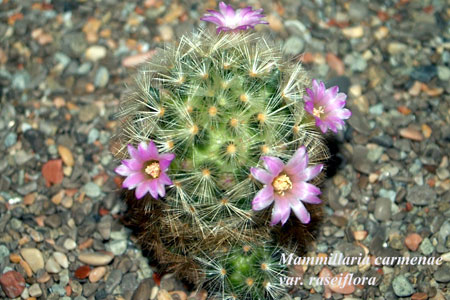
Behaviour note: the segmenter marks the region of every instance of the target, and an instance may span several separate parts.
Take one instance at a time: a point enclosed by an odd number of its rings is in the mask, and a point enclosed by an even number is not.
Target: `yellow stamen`
[[[159,177],[161,172],[160,165],[158,162],[151,162],[145,169],[145,173],[146,173],[151,176],[151,177],[155,179]]]
[[[290,179],[286,174],[283,174],[278,176],[273,180],[272,185],[276,193],[283,196],[285,192],[286,191],[292,189],[292,183]]]
[[[246,102],[248,101],[248,96],[246,94],[242,94],[241,96],[240,94],[240,100],[245,103]]]
[[[236,118],[232,118],[230,121],[230,125],[235,128],[238,126],[239,122]]]
[[[313,108],[313,115],[319,118],[321,118],[322,114],[324,114],[324,107],[322,106],[317,107],[319,108]]]
[[[252,286],[254,284],[254,280],[252,278],[248,278],[246,279],[246,283],[248,286]]]
[[[193,134],[191,135],[195,135],[197,134],[199,130],[198,126],[194,124],[190,129],[190,132]]]
[[[264,123],[266,119],[266,115],[262,113],[260,113],[257,115],[257,119],[260,123]]]

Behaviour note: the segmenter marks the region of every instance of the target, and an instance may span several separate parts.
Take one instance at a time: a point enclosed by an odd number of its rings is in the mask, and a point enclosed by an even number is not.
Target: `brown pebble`
[[[330,281],[329,287],[333,292],[341,294],[349,294],[354,293],[355,289],[354,285],[349,282],[344,283],[345,281],[345,277],[348,273],[349,272],[345,272],[335,276],[335,278],[339,279],[335,281],[333,280]]]
[[[169,293],[171,296],[173,300],[187,300],[187,296],[185,292],[181,291],[174,291]]]
[[[355,240],[360,241],[364,240],[367,237],[368,233],[368,232],[363,230],[361,231],[357,231],[353,232],[353,233]]]
[[[64,190],[60,190],[60,191],[53,196],[52,196],[51,200],[55,205],[59,205],[60,204],[62,199],[64,195]]]
[[[432,133],[432,129],[426,124],[424,124],[421,126],[422,132],[425,138],[429,139]]]
[[[163,289],[159,290],[157,297],[157,300],[171,300],[173,299],[167,291]]]
[[[47,188],[48,187],[49,187],[53,184],[59,184],[61,183],[63,179],[62,164],[62,160],[58,159],[56,160],[51,160],[45,163],[42,168],[42,174],[46,181]]]
[[[29,193],[31,194],[27,194],[24,198],[23,201],[24,205],[32,205],[34,202],[36,198],[36,193]]]
[[[416,251],[422,241],[422,237],[419,234],[415,233],[411,233],[413,234],[409,234],[405,239],[405,245],[412,251]]]
[[[422,83],[418,81],[415,81],[415,82],[411,88],[409,90],[409,94],[413,96],[418,96],[420,94],[422,87]]]
[[[32,269],[31,268],[27,262],[23,260],[20,260],[20,264],[23,268],[24,269],[26,274],[28,278],[31,278],[33,275]]]
[[[100,266],[100,267],[93,268],[89,274],[89,281],[93,283],[97,282],[102,279],[106,272],[106,267]]]
[[[428,299],[428,295],[426,293],[420,292],[418,293],[416,293],[411,296],[411,300],[424,300]]]
[[[400,129],[399,133],[401,134],[399,135],[405,138],[417,141],[422,141],[424,137],[423,136],[421,132],[411,127],[407,127],[407,128]]]
[[[25,281],[23,277],[19,272],[15,271],[8,271],[0,276],[0,284],[3,290],[7,297],[11,298],[15,298],[19,296],[21,294],[25,287]]]
[[[51,278],[49,274],[49,273],[46,272],[44,273],[39,277],[37,278],[37,282],[40,283],[44,283],[48,282]]]
[[[20,255],[13,253],[11,254],[10,255],[10,261],[13,263],[18,263],[22,260],[21,259]]]
[[[143,53],[126,57],[122,60],[122,66],[127,67],[134,67],[143,63],[147,61],[153,56],[156,51],[154,50],[150,50],[150,51]]]
[[[62,159],[65,165],[70,166],[72,167],[74,164],[74,160],[71,150],[66,147],[62,145],[59,145],[58,148],[58,152]]]
[[[331,53],[327,53],[326,58],[326,60],[330,68],[334,70],[338,75],[343,75],[345,72],[345,68],[344,64],[341,59],[334,54],[330,52]]]

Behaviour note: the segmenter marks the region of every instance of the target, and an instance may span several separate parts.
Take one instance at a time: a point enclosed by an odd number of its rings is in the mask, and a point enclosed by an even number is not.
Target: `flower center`
[[[284,195],[285,191],[292,189],[292,183],[290,179],[286,174],[283,174],[278,176],[273,180],[272,185],[274,189],[274,191],[280,195]]]
[[[151,176],[151,177],[155,179],[159,177],[161,172],[160,164],[157,162],[151,162],[145,169],[145,173],[146,173]]]
[[[315,108],[314,106],[313,111],[313,115],[319,118],[321,118],[322,114],[324,114],[324,107],[322,106],[317,107],[319,108]]]

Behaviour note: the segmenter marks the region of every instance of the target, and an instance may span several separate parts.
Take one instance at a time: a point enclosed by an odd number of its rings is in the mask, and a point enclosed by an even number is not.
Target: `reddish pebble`
[[[408,212],[412,210],[413,208],[413,204],[409,202],[407,202],[405,206],[405,210]]]
[[[405,245],[412,251],[416,251],[422,241],[422,237],[419,234],[415,233],[411,233],[413,234],[409,234],[405,239]]]
[[[0,277],[0,284],[5,294],[10,298],[15,298],[21,295],[25,287],[25,281],[23,277],[19,272],[13,271],[9,271],[5,273]]]
[[[343,75],[345,71],[344,63],[343,63],[341,59],[338,58],[335,54],[331,53],[327,53],[326,58],[326,60],[329,66],[339,75]]]
[[[153,273],[153,279],[158,286],[160,285],[161,280],[161,276],[159,274],[155,273]]]
[[[75,272],[75,276],[80,279],[84,279],[88,277],[91,270],[90,266],[86,265],[79,267]]]
[[[418,141],[422,141],[424,137],[423,136],[421,132],[411,127],[407,127],[409,128],[404,128],[399,130],[400,136],[401,136],[408,139]]]
[[[157,50],[150,50],[150,51],[143,53],[127,57],[122,60],[122,65],[125,67],[135,67],[147,61],[153,56],[156,51]]]
[[[354,285],[350,282],[350,275],[347,271],[336,276],[332,279],[330,281],[329,287],[333,292],[341,294],[349,294],[354,293],[355,289]]]
[[[46,181],[46,186],[50,188],[51,184],[59,184],[62,182],[63,178],[62,162],[61,158],[56,160],[51,160],[46,163],[42,166],[42,174]]]
[[[418,293],[416,293],[411,296],[411,300],[424,300],[428,299],[428,295],[426,293],[420,292]]]

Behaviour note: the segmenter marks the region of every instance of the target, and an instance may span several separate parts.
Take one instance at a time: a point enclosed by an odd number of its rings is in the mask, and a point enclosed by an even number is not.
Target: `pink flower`
[[[324,134],[329,129],[336,133],[338,129],[342,129],[344,124],[344,119],[348,119],[351,115],[351,111],[345,108],[347,94],[337,92],[339,91],[339,86],[334,86],[328,89],[325,88],[325,84],[314,79],[312,80],[312,89],[306,89],[307,95],[304,96],[305,104],[305,110],[315,118],[316,124]]]
[[[235,11],[232,6],[228,5],[221,1],[219,5],[220,12],[213,10],[208,10],[208,14],[206,14],[200,19],[204,21],[213,23],[217,25],[217,32],[226,31],[233,31],[246,30],[249,28],[254,28],[255,25],[260,24],[269,24],[261,19],[265,16],[262,13],[263,9],[253,10],[250,6],[243,9],[239,9]]]
[[[165,185],[170,185],[173,183],[166,173],[171,161],[175,158],[175,154],[171,153],[159,154],[158,150],[153,141],[150,141],[148,145],[143,141],[139,144],[137,149],[130,145],[128,145],[128,151],[132,159],[127,159],[123,160],[121,165],[116,168],[114,172],[127,177],[121,186],[130,190],[136,188],[135,194],[137,199],[141,199],[148,192],[153,198],[158,199],[158,195],[164,197],[166,192]]]
[[[306,149],[303,145],[295,153],[286,165],[277,157],[265,156],[261,157],[267,170],[259,168],[251,168],[250,171],[254,178],[264,184],[264,187],[257,193],[252,202],[252,209],[256,211],[262,210],[274,202],[271,221],[272,226],[280,222],[284,225],[290,215],[291,208],[297,217],[302,223],[306,224],[310,222],[310,215],[303,203],[318,204],[322,202],[317,196],[321,194],[320,189],[313,185],[306,182],[317,176],[323,168],[323,163],[312,167],[307,167],[309,160]]]

